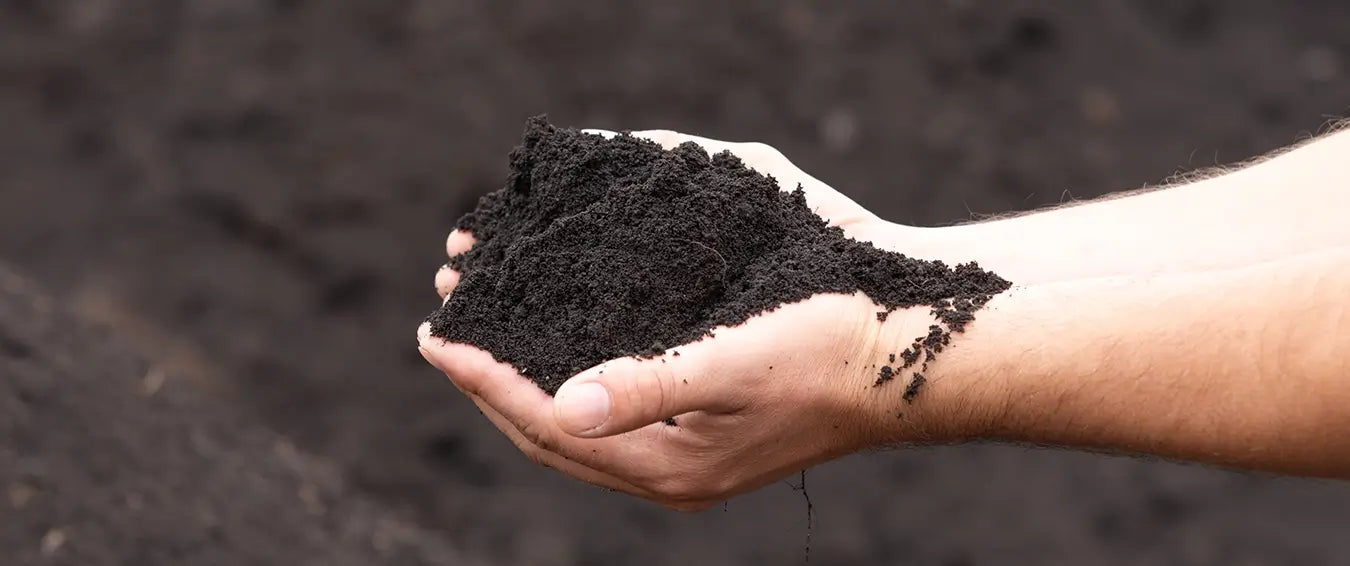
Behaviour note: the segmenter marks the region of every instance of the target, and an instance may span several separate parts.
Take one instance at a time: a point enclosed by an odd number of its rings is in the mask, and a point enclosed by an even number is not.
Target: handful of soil
[[[1010,287],[1007,281],[970,263],[951,268],[939,262],[914,259],[850,239],[810,210],[801,189],[781,191],[776,181],[746,167],[736,156],[725,152],[712,156],[691,142],[667,151],[655,143],[625,135],[609,138],[551,126],[542,116],[528,121],[521,145],[511,153],[511,173],[504,188],[482,197],[476,210],[460,219],[456,227],[471,231],[478,243],[450,264],[463,275],[450,300],[428,318],[433,336],[483,348],[552,394],[572,375],[607,360],[633,355],[648,356],[700,339],[717,326],[740,324],[757,315],[818,294],[863,292],[887,311],[904,307],[932,305],[940,323],[902,354],[907,367],[928,360],[990,296]],[[922,375],[916,372],[907,399],[922,385]],[[879,375],[878,386],[897,372],[888,366]]]

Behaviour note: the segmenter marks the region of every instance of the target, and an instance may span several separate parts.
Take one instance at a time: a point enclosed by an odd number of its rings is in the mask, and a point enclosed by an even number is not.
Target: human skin
[[[529,458],[580,479],[684,510],[698,510],[829,459],[876,446],[988,439],[1150,455],[1270,472],[1350,478],[1350,315],[1350,165],[1350,132],[1335,133],[1248,167],[1178,186],[985,223],[939,228],[916,228],[884,222],[761,144],[733,144],[662,131],[636,132],[668,147],[693,140],[711,151],[729,150],[788,189],[801,184],[813,209],[854,238],[917,257],[955,262],[974,261],[1014,282],[1014,288],[993,298],[925,373],[929,382],[911,404],[901,399],[903,380],[875,388],[876,364],[903,350],[933,322],[927,309],[901,310],[878,322],[876,305],[862,295],[821,295],[776,310],[654,359],[619,358],[581,372],[550,397],[507,365],[468,345],[445,343],[419,328],[419,347]],[[474,244],[471,235],[457,231],[447,241],[447,253],[460,254]],[[442,297],[452,291],[459,275],[442,269],[436,283]]]

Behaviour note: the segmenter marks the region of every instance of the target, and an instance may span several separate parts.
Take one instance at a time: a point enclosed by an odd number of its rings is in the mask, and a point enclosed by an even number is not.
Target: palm
[[[819,295],[754,318],[736,327],[715,329],[712,337],[674,348],[679,354],[644,360],[625,358],[612,360],[583,373],[632,374],[636,383],[657,379],[666,384],[658,389],[687,388],[703,390],[697,408],[680,413],[673,428],[653,417],[634,430],[600,438],[579,438],[561,428],[551,397],[509,365],[495,361],[489,353],[461,344],[445,344],[422,335],[423,355],[452,378],[494,424],[532,460],[582,480],[660,502],[675,509],[698,510],[735,495],[756,489],[801,469],[868,445],[866,421],[874,416],[858,410],[867,396],[887,395],[895,390],[872,388],[877,369],[859,362],[858,346],[879,333],[870,323],[862,326],[849,321],[876,321],[868,313],[877,309],[870,299],[861,295]],[[647,404],[654,415],[670,409],[659,402]]]
[[[426,324],[419,331],[419,343],[426,359],[445,372],[514,443],[530,458],[583,480],[683,508],[696,509],[736,493],[753,489],[796,470],[856,448],[862,424],[840,421],[858,417],[858,400],[824,392],[850,391],[854,397],[868,392],[877,370],[845,361],[859,358],[858,345],[876,339],[878,329],[854,321],[872,320],[873,302],[861,293],[853,295],[820,295],[751,319],[738,327],[717,329],[713,337],[678,347],[681,356],[647,360],[625,358],[610,361],[588,371],[633,372],[637,383],[662,381],[654,390],[683,386],[721,391],[680,412],[678,428],[657,422],[603,438],[580,438],[561,430],[552,398],[508,365],[473,347],[430,339]],[[752,169],[775,178],[785,191],[801,187],[812,210],[856,239],[874,241],[887,224],[851,200],[798,168],[773,147],[757,143],[731,143],[660,130],[632,133],[670,148],[692,141],[711,153],[730,151]],[[468,250],[474,244],[470,233],[454,232],[446,244],[451,257]],[[447,268],[437,274],[437,290],[446,298],[460,277]],[[823,431],[809,425],[823,418],[835,422],[835,428]],[[670,413],[660,400],[648,408],[657,413]],[[794,415],[769,415],[790,406]],[[754,462],[742,461],[747,453],[756,457]],[[788,446],[807,446],[806,450],[787,450]],[[715,367],[715,383],[707,379]],[[590,131],[612,137],[612,132]]]

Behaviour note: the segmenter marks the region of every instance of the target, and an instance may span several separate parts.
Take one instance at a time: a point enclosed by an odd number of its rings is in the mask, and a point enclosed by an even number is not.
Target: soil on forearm
[[[731,153],[712,155],[691,142],[668,151],[652,142],[624,135],[610,138],[552,126],[539,116],[527,122],[522,145],[511,153],[511,173],[504,187],[483,197],[475,210],[459,220],[457,227],[474,233],[476,246],[450,263],[463,276],[448,302],[429,317],[434,336],[479,347],[510,364],[551,394],[572,375],[607,360],[627,356],[653,356],[704,337],[720,326],[735,326],[763,313],[822,293],[864,293],[886,311],[915,306],[932,307],[937,318],[931,333],[915,342],[924,363],[949,343],[951,331],[961,331],[990,296],[1006,290],[1011,283],[973,263],[950,266],[883,250],[850,238],[812,211],[800,187],[781,188],[776,180],[750,169]],[[912,399],[924,379],[913,371],[906,399]],[[880,385],[901,374],[887,366],[876,383]]]

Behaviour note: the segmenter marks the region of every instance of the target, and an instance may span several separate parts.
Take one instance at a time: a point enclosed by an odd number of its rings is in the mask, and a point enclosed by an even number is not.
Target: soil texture
[[[126,396],[93,380],[68,388],[52,381],[99,375],[101,339],[63,350],[92,361],[74,370],[43,369],[61,356],[4,363],[0,391],[18,379],[58,392],[63,401],[99,415],[97,430],[148,478],[190,478],[210,469],[153,439],[137,416],[149,411],[165,429],[193,430],[199,415],[229,409],[231,427],[277,433],[253,446],[260,462],[277,436],[330,465],[348,487],[335,498],[361,497],[399,513],[468,554],[505,565],[642,564],[650,566],[801,563],[805,518],[801,495],[781,485],[733,500],[722,510],[687,517],[568,480],[531,463],[415,352],[413,329],[438,302],[431,284],[451,222],[500,185],[523,121],[543,112],[560,124],[615,130],[670,129],[717,139],[767,142],[808,172],[890,221],[937,226],[1157,184],[1175,174],[1243,161],[1314,134],[1347,111],[1350,89],[1350,4],[1340,0],[1124,0],[1050,3],[1038,0],[916,2],[764,0],[664,2],[513,0],[7,0],[0,7],[0,257],[26,272],[58,303],[132,345],[200,398],[192,410],[156,411],[153,397]],[[812,564],[1340,564],[1350,553],[1350,485],[1249,475],[1164,462],[1003,446],[965,446],[863,455],[812,469]],[[106,506],[71,507],[59,520],[33,511],[14,512],[0,493],[0,554],[26,566],[48,531],[78,520],[62,549],[91,528],[126,534],[108,545],[133,545],[133,528]],[[217,503],[257,509],[279,521],[229,538],[234,547],[296,544],[270,563],[336,555],[281,525],[299,503],[285,481],[268,487],[237,486]],[[103,469],[62,446],[92,432],[48,422],[0,449],[47,453],[47,476],[77,478]],[[140,520],[174,523],[200,500],[148,504]],[[73,503],[123,497],[100,484],[72,482],[60,494]],[[66,335],[62,318],[49,333],[0,346],[0,351],[36,351]],[[44,323],[41,312],[6,329]]]
[[[612,139],[554,126],[538,116],[527,123],[522,144],[511,155],[512,170],[505,187],[484,197],[476,210],[464,216],[457,226],[476,235],[476,247],[451,260],[463,277],[448,301],[430,317],[433,336],[481,347],[514,366],[551,394],[572,375],[607,360],[628,356],[653,356],[711,334],[716,327],[739,325],[750,318],[818,294],[862,292],[885,309],[938,305],[951,328],[933,326],[941,341],[925,349],[925,362],[950,341],[950,329],[961,330],[976,308],[1011,284],[973,263],[954,266],[912,258],[851,239],[812,212],[800,187],[780,187],[774,179],[752,170],[729,152],[712,155],[692,142],[667,151],[655,143],[622,134]]]
[[[121,339],[86,324],[4,266],[0,265],[0,464],[0,546],[5,564],[102,566],[241,565],[407,565],[484,564],[456,552],[438,536],[374,503],[347,484],[332,465],[304,454],[289,441],[246,420],[229,407],[202,398],[179,376],[145,360]]]

